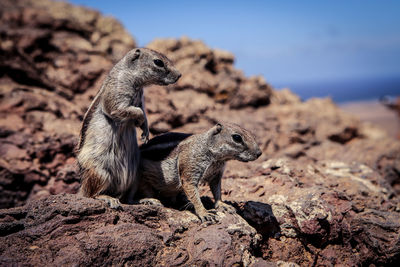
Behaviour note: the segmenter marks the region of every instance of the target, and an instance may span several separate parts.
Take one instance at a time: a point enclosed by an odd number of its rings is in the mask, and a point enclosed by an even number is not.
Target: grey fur
[[[160,142],[150,140],[149,144],[141,147],[142,158],[139,170],[140,182],[139,191],[143,197],[149,198],[157,196],[166,197],[175,197],[178,193],[183,191],[194,206],[196,213],[202,221],[207,220],[214,220],[215,216],[210,212],[206,211],[200,200],[198,189],[199,183],[204,182],[208,183],[215,199],[217,208],[221,207],[229,210],[232,208],[222,202],[221,197],[221,180],[224,170],[226,161],[234,159],[245,162],[255,160],[261,155],[261,151],[253,135],[244,129],[237,125],[229,123],[218,124],[206,132],[201,134],[196,134],[174,142],[169,138],[159,138]],[[160,153],[164,153],[168,145],[171,146],[169,154],[161,160],[156,160],[151,156],[149,152],[156,154],[159,147]],[[233,135],[240,135],[240,142],[234,141]]]
[[[165,56],[155,51],[144,48],[138,48],[130,51],[114,66],[106,78],[91,105],[86,113],[83,121],[78,149],[77,161],[81,172],[81,187],[80,191],[84,196],[93,197],[106,196],[101,199],[107,199],[116,198],[130,203],[137,188],[137,170],[140,156],[136,136],[136,127],[140,127],[143,132],[141,137],[144,142],[148,141],[149,130],[144,107],[143,94],[143,87],[153,84],[165,85],[175,83],[181,75]],[[163,66],[157,65],[155,60],[160,60]]]

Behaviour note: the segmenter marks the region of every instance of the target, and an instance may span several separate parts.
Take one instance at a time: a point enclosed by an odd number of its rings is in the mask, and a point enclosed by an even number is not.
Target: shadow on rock
[[[243,203],[237,204],[234,205],[237,210],[239,215],[243,217],[248,223],[256,229],[258,233],[262,235],[264,240],[265,240],[271,237],[275,238],[279,238],[281,229],[277,220],[273,212],[271,205],[265,203],[253,201],[248,201]]]

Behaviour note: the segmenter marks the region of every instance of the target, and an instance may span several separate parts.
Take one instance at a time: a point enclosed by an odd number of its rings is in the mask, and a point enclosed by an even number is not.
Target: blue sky
[[[191,38],[203,40],[209,46],[234,52],[236,58],[236,66],[244,71],[246,75],[262,74],[274,86],[287,86],[319,82],[367,78],[400,77],[400,1],[357,0],[337,1],[169,1],[128,1],[116,0],[112,1],[70,0],[69,2],[94,8],[107,15],[111,15],[120,20],[137,41],[140,46],[144,46],[155,38],[162,37],[179,37],[185,35]]]

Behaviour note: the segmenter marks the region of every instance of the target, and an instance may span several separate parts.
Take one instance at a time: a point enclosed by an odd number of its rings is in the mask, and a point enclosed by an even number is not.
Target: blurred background
[[[173,59],[175,65],[183,74],[178,83],[162,88],[160,86],[149,86],[145,89],[145,106],[152,136],[167,132],[201,133],[219,121],[235,122],[254,134],[264,154],[257,161],[228,163],[224,174],[224,198],[234,204],[264,238],[251,245],[245,239],[232,238],[230,249],[243,245],[233,243],[244,239],[249,244],[240,250],[248,254],[238,257],[229,252],[225,254],[234,260],[245,259],[251,265],[252,257],[283,261],[289,264],[328,266],[341,263],[346,266],[392,265],[400,258],[400,116],[386,106],[400,109],[400,1],[84,1],[70,0],[71,5],[55,0],[0,0],[0,209],[21,206],[31,201],[34,203],[26,207],[0,212],[0,234],[5,233],[7,242],[0,243],[0,264],[29,263],[30,265],[45,265],[43,262],[121,262],[115,255],[123,255],[127,260],[167,264],[166,257],[173,261],[170,266],[199,259],[198,263],[215,254],[210,249],[204,255],[180,247],[193,241],[184,239],[184,233],[178,233],[180,240],[172,250],[156,237],[165,233],[155,233],[154,238],[139,237],[146,241],[140,250],[133,249],[131,254],[125,254],[126,249],[109,241],[116,240],[111,230],[93,251],[70,249],[66,243],[73,239],[77,228],[86,233],[97,227],[87,223],[92,218],[103,228],[104,223],[114,228],[108,215],[98,222],[102,214],[81,209],[86,202],[75,201],[67,195],[62,195],[46,200],[46,196],[77,193],[81,181],[75,158],[83,117],[111,68],[128,51],[136,46],[149,46]],[[47,231],[38,239],[38,231],[52,225],[61,231]],[[258,224],[258,215],[253,218],[251,214],[262,214],[267,219]],[[111,244],[115,251],[121,248],[121,253],[101,253],[109,250]],[[383,96],[395,96],[382,103],[378,99]],[[134,222],[150,226],[140,218]],[[49,240],[56,245],[48,248]],[[126,223],[126,216],[118,221]],[[277,231],[282,230],[281,240]]]
[[[270,84],[277,88],[288,87],[303,99],[329,96],[336,102],[342,104],[351,101],[376,100],[384,96],[397,96],[400,92],[400,1],[394,1],[297,1],[134,1],[126,1],[118,0],[110,1],[70,0],[69,2],[93,8],[118,19],[136,39],[140,46],[144,46],[154,39],[167,37],[178,38],[184,35],[194,39],[200,39],[213,48],[223,49],[232,52],[236,58],[235,65],[247,75],[263,75]]]

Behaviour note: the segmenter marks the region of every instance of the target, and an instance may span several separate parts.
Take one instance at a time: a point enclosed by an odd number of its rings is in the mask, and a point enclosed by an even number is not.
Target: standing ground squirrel
[[[219,123],[204,133],[193,135],[178,133],[168,133],[151,139],[148,143],[141,146],[141,162],[139,170],[139,175],[140,183],[138,191],[143,197],[149,198],[153,198],[156,194],[162,197],[176,197],[179,193],[183,191],[188,199],[193,204],[196,213],[202,221],[212,220],[216,219],[214,212],[206,210],[201,202],[198,187],[200,182],[208,182],[215,200],[215,208],[232,211],[233,207],[222,202],[221,197],[221,181],[226,161],[233,159],[245,162],[256,160],[262,153],[253,135],[246,130],[237,125],[229,123],[219,124]]]
[[[168,58],[158,52],[144,48],[138,48],[130,51],[112,68],[85,115],[81,129],[77,160],[81,176],[81,184],[80,193],[88,197],[94,197],[106,201],[113,209],[120,206],[119,200],[131,202],[137,187],[137,171],[140,156],[138,147],[135,127],[140,127],[143,132],[141,136],[143,142],[147,142],[149,134],[143,99],[143,87],[153,84],[164,85],[175,83],[181,75]]]

